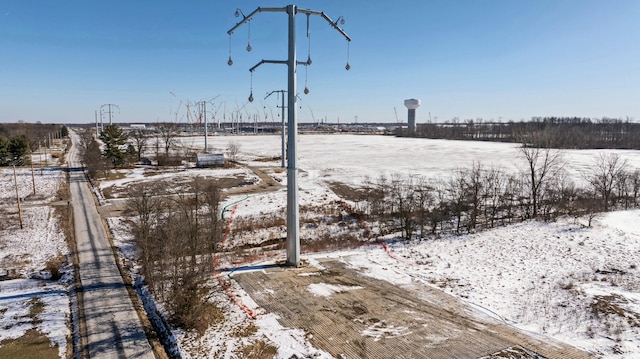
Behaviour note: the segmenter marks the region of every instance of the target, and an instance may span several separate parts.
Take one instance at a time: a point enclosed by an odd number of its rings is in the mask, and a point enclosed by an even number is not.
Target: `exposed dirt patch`
[[[275,156],[271,157],[262,157],[254,160],[257,162],[276,162],[281,161],[281,156]]]
[[[612,294],[614,295],[602,295],[594,296],[591,306],[592,313],[599,318],[605,317],[610,315],[625,318],[630,325],[636,327],[640,327],[640,314],[636,313],[636,312],[625,309],[625,305],[628,304],[628,300],[620,295]]]
[[[542,353],[540,357],[532,356],[522,358],[591,358],[588,354],[558,343],[549,344],[516,332],[512,328],[482,321],[469,315],[467,309],[456,299],[434,288],[415,284],[403,286],[361,275],[357,270],[345,267],[344,263],[336,260],[320,260],[324,270],[313,267],[305,267],[297,269],[269,268],[264,270],[244,273],[234,272],[234,277],[256,302],[266,310],[280,316],[280,323],[285,327],[301,329],[308,333],[312,344],[336,357],[357,358],[476,358],[480,357],[495,358],[506,349],[521,348],[532,353]]]
[[[275,191],[283,187],[282,185],[262,170],[256,167],[248,166],[246,167],[250,169],[260,178],[260,183],[244,187],[239,187],[233,188],[226,192],[227,195],[247,194],[264,192]]]
[[[366,199],[365,191],[361,188],[354,187],[340,182],[329,182],[329,188],[337,195],[344,200],[356,202],[361,201]]]
[[[55,359],[59,358],[58,350],[58,346],[52,346],[50,340],[42,333],[35,329],[29,329],[22,337],[12,340],[7,340],[0,343],[0,359],[29,359],[33,358],[48,359]]]

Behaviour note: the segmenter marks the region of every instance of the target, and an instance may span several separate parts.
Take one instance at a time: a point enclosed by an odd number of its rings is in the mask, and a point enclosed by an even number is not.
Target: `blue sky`
[[[323,11],[334,20],[343,15],[347,22],[342,27],[353,39],[349,48],[350,72],[343,69],[347,61],[347,41],[318,16],[310,17],[310,53],[313,65],[298,68],[299,121],[326,119],[333,122],[389,122],[395,122],[394,106],[401,120],[406,119],[405,98],[419,98],[423,102],[417,113],[418,122],[452,119],[519,120],[538,116],[631,117],[640,122],[640,0],[489,0],[321,1],[301,0],[294,4],[301,8]],[[263,100],[267,92],[287,88],[286,65],[264,64],[253,73],[253,82],[248,70],[262,59],[285,60],[287,55],[287,16],[282,13],[259,13],[251,22],[251,52],[246,52],[249,26],[241,26],[230,39],[226,32],[240,20],[233,15],[237,7],[247,14],[260,7],[285,7],[291,1],[81,1],[3,0],[0,4],[0,122],[31,121],[81,123],[93,122],[95,110],[110,102],[121,108],[114,118],[116,122],[186,121],[185,102],[216,98],[213,103],[220,108],[217,118],[243,107],[243,115],[267,114],[268,120],[278,113],[276,96]],[[298,59],[306,61],[309,45],[306,33],[306,15],[297,15]],[[247,103],[252,81],[254,103]],[[230,48],[234,64],[227,66]],[[305,77],[310,93],[304,96]]]

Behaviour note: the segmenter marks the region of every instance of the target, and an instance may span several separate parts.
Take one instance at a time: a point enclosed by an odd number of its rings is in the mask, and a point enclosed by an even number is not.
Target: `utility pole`
[[[288,69],[288,119],[287,194],[287,238],[286,245],[287,256],[286,265],[291,266],[299,266],[300,260],[299,213],[297,168],[296,163],[296,144],[297,130],[296,105],[297,89],[296,76],[298,63],[307,66],[311,64],[310,56],[305,62],[298,62],[296,56],[296,25],[295,18],[296,14],[306,14],[308,20],[310,15],[320,16],[339,32],[350,42],[351,38],[337,25],[339,21],[345,22],[341,17],[335,23],[323,12],[300,9],[292,4],[282,8],[258,8],[246,17],[242,13],[243,19],[227,32],[231,36],[236,29],[249,21],[257,14],[263,12],[285,12],[288,16],[288,57],[287,61],[277,60],[263,60],[249,70],[252,74],[258,66],[265,63],[286,64]],[[229,55],[228,65],[232,65],[233,61]],[[241,12],[238,8],[235,16],[240,16]],[[348,60],[345,69],[350,70]],[[248,100],[253,101],[252,93]],[[249,43],[246,50],[251,51]]]
[[[102,117],[102,113],[108,113],[109,123],[109,125],[112,125],[112,108],[117,108],[119,111],[120,107],[114,104],[103,104],[100,109],[101,111],[101,119]],[[103,112],[103,108],[105,108],[106,106],[108,110]]]
[[[285,122],[284,117],[285,113],[284,94],[288,91],[284,90],[274,90],[269,93],[264,99],[268,98],[271,94],[276,93],[280,93],[281,99],[281,106],[275,105],[281,108],[281,167],[284,168],[285,166],[286,151],[285,136],[286,131],[285,126]]]
[[[31,156],[31,162],[30,160],[31,168],[32,180],[33,190],[33,194],[36,195],[36,190],[35,177],[33,161],[33,156]]]
[[[20,229],[23,229],[23,220],[21,208],[21,202],[18,189],[17,178],[16,173],[15,164],[13,164],[13,170],[14,180],[16,192],[17,205],[19,214],[19,219]]]
[[[208,154],[208,126],[206,112],[206,101],[201,101],[200,103],[204,124],[204,152]]]
[[[98,112],[99,111],[95,110],[95,119],[96,133],[96,137],[100,136],[99,135],[98,120]]]

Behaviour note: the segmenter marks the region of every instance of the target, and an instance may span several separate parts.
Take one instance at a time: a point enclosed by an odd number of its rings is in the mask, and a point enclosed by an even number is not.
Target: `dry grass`
[[[51,280],[59,280],[61,277],[61,273],[60,271],[66,260],[65,256],[59,253],[59,254],[52,258],[47,261],[45,265],[45,270],[51,273]]]
[[[236,217],[233,222],[233,231],[242,233],[243,232],[253,232],[260,229],[266,229],[275,227],[286,226],[285,218],[280,215],[276,214],[270,214],[268,215],[258,216],[240,217]]]
[[[273,156],[271,157],[263,157],[256,159],[255,160],[255,161],[260,162],[276,162],[281,161],[281,156]]]
[[[640,327],[640,314],[628,310],[623,307],[628,304],[628,300],[622,296],[613,294],[615,295],[608,295],[594,296],[593,301],[591,304],[591,308],[592,312],[596,318],[605,318],[608,316],[612,316],[626,319],[627,323],[631,326],[636,327]]]
[[[253,322],[250,322],[246,325],[238,327],[233,331],[232,336],[240,338],[246,338],[252,336],[257,333],[258,328],[256,326]]]
[[[40,324],[43,321],[38,316],[44,312],[44,309],[45,305],[41,300],[40,298],[36,297],[35,297],[28,301],[29,309],[29,313],[28,315],[34,325]]]
[[[274,358],[277,353],[277,349],[275,346],[268,344],[262,340],[258,340],[253,343],[249,345],[244,346],[239,354],[241,358],[262,359],[269,359]]]
[[[57,346],[52,346],[50,340],[36,329],[29,329],[22,337],[12,340],[7,340],[0,343],[0,359],[30,359],[34,358],[45,359],[55,359],[59,358]]]

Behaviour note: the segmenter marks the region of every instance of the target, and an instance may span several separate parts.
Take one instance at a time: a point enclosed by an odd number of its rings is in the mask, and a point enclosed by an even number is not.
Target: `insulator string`
[[[248,23],[248,41],[246,49],[249,53],[252,49],[251,44],[250,44],[251,26],[251,20],[249,20]]]
[[[351,68],[349,63],[350,57],[350,41],[347,41],[347,62],[345,68],[347,71]]]
[[[232,37],[230,33],[229,38],[229,53],[228,64],[230,67],[233,63],[231,56],[231,45]]]
[[[254,98],[253,99],[252,88],[253,72],[254,71],[251,71],[250,78],[250,94],[248,100],[249,102],[253,102]]]

